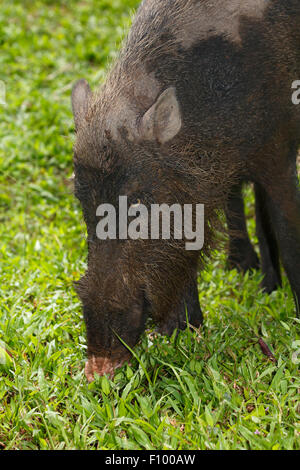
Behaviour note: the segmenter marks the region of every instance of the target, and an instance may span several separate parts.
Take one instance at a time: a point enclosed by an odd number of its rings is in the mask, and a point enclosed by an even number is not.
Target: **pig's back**
[[[282,121],[298,120],[300,125],[300,105],[297,110],[291,101],[291,84],[300,77],[300,0],[144,0],[138,11],[121,58],[124,68],[131,72],[142,65],[144,71],[154,77],[160,89],[175,85],[189,133],[198,133],[208,144],[220,136],[220,127],[225,140],[251,141],[251,135],[256,135],[256,144],[262,144],[265,139],[276,130]]]

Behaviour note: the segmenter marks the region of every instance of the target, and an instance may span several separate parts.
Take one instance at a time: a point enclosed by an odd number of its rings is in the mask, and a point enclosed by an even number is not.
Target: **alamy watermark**
[[[0,105],[6,105],[6,86],[4,82],[0,80]]]
[[[295,351],[292,354],[292,360],[293,364],[297,364],[296,365],[300,364],[300,340],[297,340],[292,343],[292,349]]]
[[[292,103],[295,105],[299,105],[300,103],[300,80],[295,80],[292,84],[291,88],[294,90],[295,90],[292,94]]]
[[[140,239],[145,240],[157,240],[161,239],[166,240],[185,240],[185,247],[187,251],[196,250],[202,250],[204,243],[204,204],[174,204],[170,206],[166,204],[151,204],[150,209],[139,201],[128,208],[128,201],[127,196],[119,196],[119,203],[118,210],[111,204],[102,204],[97,208],[96,217],[102,217],[96,227],[96,234],[98,239],[103,240],[125,240],[127,239],[136,240]]]

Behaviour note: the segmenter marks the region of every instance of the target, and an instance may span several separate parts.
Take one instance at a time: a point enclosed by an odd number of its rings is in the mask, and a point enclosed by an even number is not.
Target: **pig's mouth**
[[[129,363],[131,358],[131,354],[129,350],[124,346],[120,344],[121,348],[115,351],[108,351],[108,353],[100,354],[93,354],[89,355],[88,359],[85,365],[85,375],[89,383],[90,382],[94,381],[94,373],[100,376],[107,375],[112,379],[114,376],[115,370],[123,365],[127,362]],[[135,330],[139,332],[139,336],[144,330],[146,321],[150,311],[150,305],[145,295],[143,295],[143,302],[139,306],[139,311],[140,323]],[[128,321],[130,322],[130,316]],[[137,338],[137,342],[139,338]]]

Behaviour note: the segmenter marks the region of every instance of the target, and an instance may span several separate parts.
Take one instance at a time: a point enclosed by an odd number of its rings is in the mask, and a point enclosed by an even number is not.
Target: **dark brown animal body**
[[[92,381],[94,373],[110,373],[129,356],[119,337],[131,347],[135,345],[144,329],[147,318],[150,314],[166,334],[185,325],[185,306],[191,323],[198,327],[203,319],[198,300],[196,277],[198,263],[212,246],[214,226],[217,222],[216,209],[226,209],[229,228],[238,233],[230,242],[230,263],[243,269],[256,267],[258,261],[247,234],[240,189],[244,180],[255,184],[257,223],[265,288],[270,291],[280,284],[279,252],[297,302],[300,298],[300,200],[296,170],[296,157],[300,133],[300,107],[292,104],[292,82],[300,78],[300,0],[147,0],[141,3],[126,43],[105,84],[94,96],[85,81],[79,81],[73,89],[72,100],[77,136],[74,159],[76,194],[82,205],[88,232],[88,271],[77,287],[83,304],[88,340],[87,378]],[[98,240],[96,234],[96,209],[102,202],[117,205],[118,195],[126,195],[130,205],[140,201],[147,205],[154,203],[205,203],[205,245],[201,252],[187,251],[181,242],[161,240]]]

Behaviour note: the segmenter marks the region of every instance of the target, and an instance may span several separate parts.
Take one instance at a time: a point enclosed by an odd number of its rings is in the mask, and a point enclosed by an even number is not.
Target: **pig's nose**
[[[96,373],[100,376],[106,374],[112,378],[113,378],[114,373],[114,369],[112,361],[108,358],[102,357],[91,356],[86,363],[85,368],[85,374],[88,381],[88,382],[92,382],[94,379],[94,374]]]
[[[121,367],[129,359],[129,355],[121,359],[119,358],[115,360],[112,358],[91,355],[85,365],[85,375],[89,383],[90,382],[94,381],[94,375],[96,372],[99,376],[108,375],[112,379],[114,376],[115,369]]]

